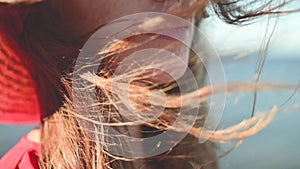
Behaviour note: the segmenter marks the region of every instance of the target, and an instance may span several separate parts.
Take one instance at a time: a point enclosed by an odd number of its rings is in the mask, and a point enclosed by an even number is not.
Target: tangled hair
[[[277,1],[267,0],[258,1],[254,0],[247,1],[225,0],[213,0],[213,8],[215,12],[221,19],[230,24],[249,24],[249,22],[260,16],[265,15],[269,16],[276,17],[279,15],[283,15],[291,13],[298,12],[299,10],[300,9],[295,9],[287,10],[283,8],[288,4],[293,2],[293,0],[281,0]]]
[[[94,85],[88,89],[96,89],[98,101],[91,105],[73,105],[71,80],[74,63],[81,47],[88,38],[98,27],[74,39],[63,35],[68,30],[57,24],[59,19],[54,8],[49,1],[39,2],[32,0],[16,1],[0,0],[0,16],[1,39],[0,44],[1,50],[11,50],[14,43],[21,44],[12,51],[25,57],[31,56],[29,65],[34,65],[34,70],[29,70],[33,73],[39,72],[44,76],[34,79],[40,84],[45,85],[50,92],[46,92],[40,89],[41,111],[45,112],[42,124],[42,133],[40,167],[46,169],[59,168],[63,169],[78,168],[115,168],[122,169],[149,168],[198,169],[202,168],[209,169],[217,169],[217,157],[214,150],[214,142],[220,143],[236,141],[238,146],[245,138],[255,134],[266,126],[279,110],[275,108],[268,112],[263,113],[234,126],[218,131],[209,131],[202,128],[206,116],[208,112],[205,102],[211,95],[212,90],[218,91],[222,86],[220,85],[205,87],[204,82],[206,71],[201,60],[192,52],[189,61],[189,68],[197,78],[199,89],[180,96],[178,87],[175,82],[160,85],[140,83],[146,76],[143,72],[143,68],[135,70],[135,74],[126,73],[119,76],[111,76],[111,71],[102,67],[99,71],[81,76]],[[145,138],[152,136],[167,130],[172,130],[175,134],[184,132],[187,124],[183,122],[172,127],[181,107],[188,107],[192,110],[194,105],[182,105],[180,100],[192,101],[201,97],[199,114],[194,125],[188,132],[186,137],[178,143],[166,143],[175,145],[163,154],[141,159],[115,156],[106,150],[111,146],[127,146],[121,142],[117,145],[106,141],[110,136],[101,129],[106,126],[111,126],[117,130],[126,133],[130,136]],[[201,18],[207,17],[206,7],[212,6],[216,14],[225,21],[231,24],[239,24],[246,23],[259,16],[295,12],[282,10],[285,4],[290,3],[285,1],[279,2],[250,0],[246,2],[233,0],[195,0],[183,9],[177,10],[176,7],[171,7],[169,12],[175,15],[183,17],[196,15],[197,23],[201,22]],[[130,84],[129,97],[139,110],[149,109],[148,97],[150,92],[158,88],[167,92],[166,105],[162,105],[160,95],[155,95],[153,102],[156,106],[165,106],[166,110],[155,120],[147,121],[147,117],[137,114],[141,119],[133,123],[124,120],[119,113],[117,103],[111,99],[112,94],[121,97],[125,90],[122,86],[127,85],[119,79],[132,77],[134,83]],[[256,90],[275,89],[290,89],[294,86],[279,84],[255,84],[233,83],[227,85],[228,92],[252,92]],[[81,109],[92,108],[95,112],[83,115],[76,113],[75,109]],[[114,57],[123,50],[116,49],[107,51],[107,56]],[[117,46],[127,45],[128,49],[136,48],[127,40],[114,45]],[[210,135],[205,143],[199,144],[198,140],[201,135]],[[113,81],[117,87],[113,92],[110,85]],[[50,28],[46,26],[50,23],[58,27]],[[143,145],[138,145],[142,152]],[[54,13],[46,13],[53,9]],[[102,119],[106,120],[110,123],[104,123]],[[115,60],[110,58],[109,63]],[[180,0],[177,5],[184,1]]]

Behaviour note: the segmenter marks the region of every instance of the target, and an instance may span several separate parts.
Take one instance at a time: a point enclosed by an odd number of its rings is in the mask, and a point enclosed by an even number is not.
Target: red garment
[[[0,160],[0,168],[3,169],[39,169],[38,162],[39,157],[40,145],[37,143],[33,142],[28,139],[26,134],[8,153],[6,153]]]
[[[10,7],[7,5],[0,3],[0,18],[1,22],[0,27],[0,97],[0,123],[7,124],[35,124],[40,122],[40,110],[38,98],[38,94],[36,89],[36,85],[33,78],[32,73],[28,59],[29,55],[26,54],[22,48],[22,43],[19,43],[19,34],[23,29],[23,18],[25,13],[21,14],[21,9],[17,10],[14,6]]]
[[[61,77],[68,73],[79,53],[78,46],[66,45],[61,45],[54,42],[48,38],[47,32],[43,25],[36,25],[34,16],[45,15],[42,9],[33,7],[34,5],[23,4],[17,5],[7,5],[0,2],[0,92],[0,123],[7,124],[21,125],[26,124],[35,124],[40,123],[43,118],[51,116],[63,104],[65,96],[68,96],[68,93],[61,81]]]

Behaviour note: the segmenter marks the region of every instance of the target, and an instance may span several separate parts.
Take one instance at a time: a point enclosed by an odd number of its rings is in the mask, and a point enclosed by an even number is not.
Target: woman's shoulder
[[[28,134],[21,138],[19,142],[10,150],[0,159],[0,168],[5,169],[38,169],[38,161],[39,157],[40,145],[37,141],[32,139],[39,135],[39,130],[35,129]]]

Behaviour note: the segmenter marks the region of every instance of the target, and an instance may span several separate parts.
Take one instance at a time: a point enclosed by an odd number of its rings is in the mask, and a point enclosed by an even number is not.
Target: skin
[[[88,33],[93,31],[100,26],[108,23],[120,17],[141,12],[166,12],[178,0],[169,0],[165,1],[157,0],[101,0],[94,1],[88,0],[83,1],[81,0],[70,0],[66,1],[62,0],[54,0],[52,1],[47,1],[43,2],[47,8],[45,8],[46,12],[39,13],[39,17],[36,17],[37,22],[41,22],[43,27],[48,34],[52,36],[61,38],[61,41],[71,42],[76,41]],[[166,44],[175,43],[174,47],[167,49],[171,52],[177,50],[184,51],[185,46],[180,43],[174,41],[174,39],[160,38],[149,43],[133,50],[131,50],[126,53],[121,54],[117,59],[117,63],[123,60],[128,55],[138,50],[145,48],[165,48]],[[150,79],[145,79],[154,83],[161,83],[169,81],[168,79],[173,79],[163,72],[154,72],[155,76]],[[34,142],[40,143],[40,129],[35,129],[28,134],[28,139]],[[178,65],[174,74],[178,78],[183,74],[187,67]],[[178,53],[182,54],[181,59],[185,61],[186,65],[188,61],[189,53],[185,52]],[[149,38],[147,35],[143,37],[136,37],[129,40],[131,42],[140,42],[142,39]],[[108,62],[105,64],[114,69],[117,65]],[[133,132],[132,135],[136,135],[137,132]],[[189,17],[184,19],[190,19]]]
[[[28,23],[32,25],[26,29],[33,31],[29,31],[28,35],[37,34],[36,32],[40,33],[36,36],[43,36],[37,38],[37,44],[40,44],[39,39],[42,39],[42,46],[46,46],[45,49],[50,57],[56,57],[55,60],[61,60],[64,62],[57,61],[57,67],[64,72],[63,63],[66,61],[71,64],[76,58],[76,54],[70,58],[64,59],[65,53],[60,52],[59,47],[60,45],[70,47],[76,49],[81,49],[90,36],[96,31],[104,25],[113,25],[111,22],[121,17],[136,13],[147,12],[152,12],[169,13],[187,7],[187,4],[192,0],[183,1],[183,4],[179,5],[177,4],[182,1],[174,0],[168,0],[164,1],[158,0],[112,0],[108,1],[104,0],[89,0],[85,1],[73,0],[68,1],[58,0],[51,1],[43,1],[42,3],[34,4],[32,10],[37,11],[29,16],[31,21]],[[179,41],[170,48],[168,45],[175,43],[174,39],[159,38],[143,46],[143,49],[148,48],[168,48],[168,51],[175,53],[184,63],[176,65],[176,69],[173,69],[172,76],[177,80],[186,71],[189,54],[189,49]],[[161,83],[172,81],[166,74],[159,72],[160,76],[154,76],[150,81]],[[188,29],[190,39],[185,41],[190,41],[193,36],[192,30],[188,25],[174,25],[174,28],[164,28],[167,29],[172,29],[185,26],[189,27]],[[143,39],[139,37],[137,38],[131,38],[129,43],[140,43]],[[103,63],[113,68],[118,66],[113,63]],[[116,59],[120,61],[128,56],[123,55]],[[131,50],[127,55],[141,49]],[[145,40],[150,38],[145,35],[143,35]],[[116,28],[114,31],[118,31],[118,25]],[[191,20],[191,18],[182,18],[184,19]],[[168,59],[166,59],[162,61],[168,62]],[[147,57],[150,61],[153,58]],[[164,79],[164,81],[160,81],[159,79]],[[157,72],[152,73],[157,75]],[[115,33],[113,31],[110,35]],[[38,25],[38,28],[34,28]]]
[[[36,143],[40,143],[40,136],[41,132],[39,128],[38,128],[36,129],[35,129],[29,132],[27,136],[27,139],[31,141]]]
[[[88,32],[92,31],[100,25],[104,25],[120,17],[136,13],[143,12],[166,12],[166,11],[170,5],[174,4],[177,0],[169,0],[166,2],[162,2],[154,0],[108,0],[99,0],[95,1],[91,0],[82,1],[78,0],[71,0],[67,1],[61,0],[56,0],[52,1],[46,2],[48,7],[51,5],[52,9],[48,11],[52,14],[46,13],[39,19],[44,20],[49,20],[49,17],[52,17],[52,21],[47,23],[47,27],[53,28],[51,29],[58,34],[61,34],[58,32],[63,32],[63,36],[67,37],[73,40],[78,38]],[[68,30],[66,31],[60,31],[62,30]]]

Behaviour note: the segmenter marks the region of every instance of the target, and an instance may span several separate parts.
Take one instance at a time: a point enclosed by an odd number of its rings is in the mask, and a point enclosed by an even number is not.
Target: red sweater
[[[39,168],[38,163],[40,147],[41,146],[37,143],[33,142],[28,139],[26,134],[8,153],[6,153],[0,160],[0,168],[3,169],[37,169]]]

